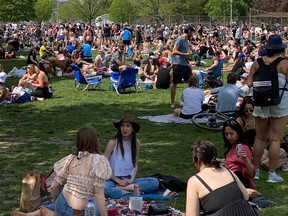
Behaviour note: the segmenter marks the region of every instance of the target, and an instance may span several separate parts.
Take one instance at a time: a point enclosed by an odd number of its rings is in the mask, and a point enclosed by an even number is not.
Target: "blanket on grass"
[[[171,123],[188,124],[193,124],[192,120],[190,119],[185,119],[178,117],[173,114],[166,114],[168,115],[151,116],[140,116],[137,118],[142,119],[146,119],[153,122],[162,123]]]
[[[149,193],[144,194],[140,194],[141,197],[143,197],[143,199],[156,200],[177,200],[179,199],[179,195],[177,192],[176,195],[172,197],[166,196],[163,195],[163,194],[165,190],[160,190],[159,188],[159,190]],[[128,193],[130,194],[125,194],[120,197],[114,197],[117,198],[128,198],[134,195],[132,194],[134,193]]]

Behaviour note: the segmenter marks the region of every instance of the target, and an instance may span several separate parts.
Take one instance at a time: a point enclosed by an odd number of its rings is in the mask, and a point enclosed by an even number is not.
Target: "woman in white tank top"
[[[138,164],[140,145],[140,141],[136,138],[136,134],[140,131],[140,125],[135,122],[134,116],[127,114],[121,118],[120,122],[115,122],[114,125],[117,129],[117,133],[108,143],[104,154],[109,160],[112,171],[112,176],[109,181],[106,182],[105,187],[105,198],[119,198],[128,193],[132,193],[134,189],[135,184],[139,185],[141,192],[145,193],[157,190],[159,183],[156,178],[135,178],[137,173],[138,168]]]

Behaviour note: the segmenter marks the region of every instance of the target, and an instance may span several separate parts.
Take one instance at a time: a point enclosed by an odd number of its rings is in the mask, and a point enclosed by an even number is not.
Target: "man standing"
[[[184,30],[184,34],[180,36],[176,39],[172,54],[173,74],[173,82],[171,86],[171,108],[175,109],[175,104],[176,88],[178,83],[182,81],[183,78],[185,80],[183,81],[188,81],[191,75],[192,75],[191,70],[189,63],[189,58],[191,55],[189,47],[188,39],[192,36],[192,31],[193,33],[194,29],[192,26],[188,25]]]

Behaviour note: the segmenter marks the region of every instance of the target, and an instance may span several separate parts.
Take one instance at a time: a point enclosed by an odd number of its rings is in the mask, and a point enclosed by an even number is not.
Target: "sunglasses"
[[[249,112],[253,112],[255,110],[251,109],[244,109],[244,112],[248,113]]]
[[[28,65],[27,69],[31,69],[30,65],[29,67]]]
[[[228,126],[231,125],[231,126],[239,124],[235,121],[236,120],[231,119],[227,120],[225,123],[224,121],[224,125]]]

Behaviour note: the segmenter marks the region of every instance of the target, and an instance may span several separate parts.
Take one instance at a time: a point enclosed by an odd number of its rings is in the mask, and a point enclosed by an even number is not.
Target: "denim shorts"
[[[42,206],[43,207],[55,212],[56,212],[57,216],[74,216],[72,207],[70,207],[65,198],[62,192],[61,192],[57,199],[55,203],[52,203],[48,205]],[[96,208],[95,215],[95,216],[99,216],[100,215],[99,210],[95,201],[94,200],[94,204]],[[83,210],[82,209],[81,216],[83,216],[85,215],[85,211]]]
[[[283,117],[288,115],[288,91],[285,91],[283,94],[280,104],[271,106],[263,107],[256,106],[254,107],[253,116],[257,117],[266,118],[273,117],[277,118]]]

